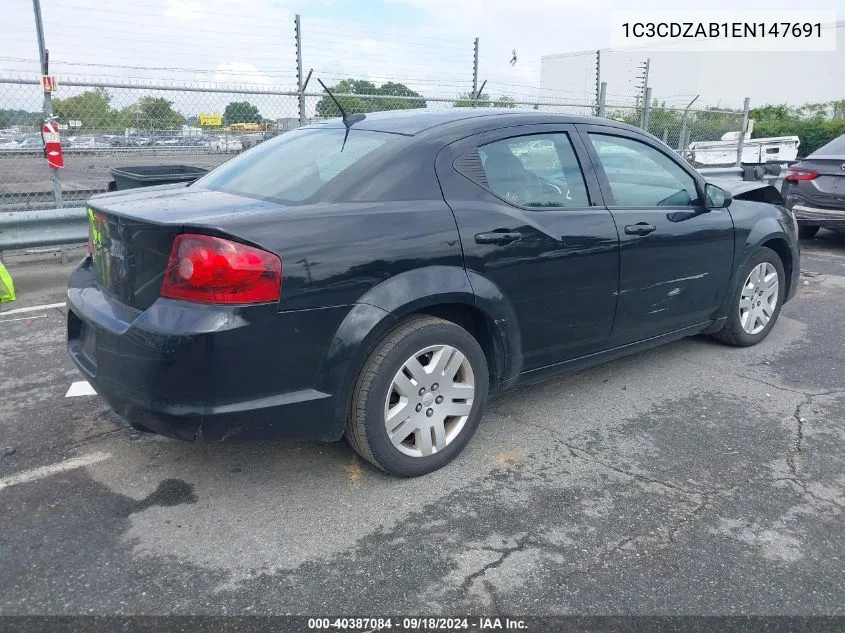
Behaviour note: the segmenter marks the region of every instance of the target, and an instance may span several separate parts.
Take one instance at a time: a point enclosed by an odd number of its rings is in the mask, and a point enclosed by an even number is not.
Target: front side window
[[[615,206],[645,207],[664,206],[694,206],[698,204],[698,195],[695,180],[674,161],[658,150],[643,142],[623,137],[589,133],[590,138],[609,182]]]
[[[286,203],[297,203],[313,197],[329,182],[375,151],[389,144],[399,142],[403,137],[385,133],[352,129],[343,143],[346,130],[341,128],[317,128],[290,131],[263,143],[225,163],[196,182],[195,186],[234,194]]]
[[[480,146],[477,150],[483,169],[484,185],[500,198],[519,206],[535,208],[564,207],[584,207],[590,204],[580,165],[566,133],[512,137]]]

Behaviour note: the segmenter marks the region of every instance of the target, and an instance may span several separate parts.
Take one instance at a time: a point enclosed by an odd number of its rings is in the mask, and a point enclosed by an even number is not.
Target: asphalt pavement
[[[734,350],[701,336],[513,392],[491,401],[478,432],[462,456],[435,474],[412,480],[395,479],[372,469],[342,443],[190,444],[135,432],[93,395],[66,395],[81,378],[64,352],[63,281],[70,269],[57,261],[14,256],[7,259],[21,298],[0,314],[0,614],[430,614],[688,614],[845,615],[845,272],[845,239],[824,232],[804,246],[799,296],[785,307],[773,333],[758,347]]]

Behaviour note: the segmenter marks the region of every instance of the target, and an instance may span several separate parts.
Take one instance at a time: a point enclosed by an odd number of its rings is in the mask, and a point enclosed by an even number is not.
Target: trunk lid
[[[175,237],[184,232],[219,234],[224,232],[218,227],[226,221],[246,215],[280,209],[280,205],[221,192],[188,188],[182,184],[108,193],[89,200],[88,211],[92,245],[93,270],[98,284],[102,290],[127,305],[139,310],[146,310],[159,296],[163,278]]]
[[[845,202],[845,159],[825,158],[808,158],[793,167],[815,171],[819,174],[815,179],[800,182],[800,192],[811,201],[826,206],[842,206]]]

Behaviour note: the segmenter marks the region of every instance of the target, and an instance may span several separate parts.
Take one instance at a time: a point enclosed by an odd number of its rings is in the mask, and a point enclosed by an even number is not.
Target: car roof
[[[413,136],[435,127],[456,124],[478,122],[477,128],[493,128],[500,126],[540,123],[553,123],[564,124],[569,123],[600,124],[629,129],[635,128],[612,120],[512,108],[452,108],[441,110],[418,109],[368,113],[362,121],[353,124],[353,129],[376,131]],[[337,118],[305,126],[310,128],[329,127],[343,127],[342,119]]]

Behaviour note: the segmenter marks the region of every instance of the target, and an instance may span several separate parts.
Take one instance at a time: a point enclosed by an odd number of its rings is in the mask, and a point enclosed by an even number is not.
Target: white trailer
[[[750,131],[743,142],[741,161],[744,164],[761,164],[769,162],[783,162],[796,160],[800,141],[798,136],[791,136],[756,138],[750,138]],[[695,142],[690,143],[688,149],[688,155],[693,164],[700,166],[722,166],[735,164],[737,157],[739,132],[729,132],[722,136],[721,141]]]

